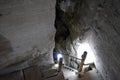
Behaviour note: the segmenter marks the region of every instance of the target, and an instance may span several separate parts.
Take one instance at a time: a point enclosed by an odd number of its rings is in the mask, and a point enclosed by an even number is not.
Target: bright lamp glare
[[[59,60],[59,59],[63,57],[62,54],[58,54],[57,56],[58,58],[58,62]]]
[[[56,69],[58,66],[58,64],[53,65],[55,66]]]
[[[89,63],[94,62],[94,54],[88,43],[86,43],[80,44],[79,42],[79,46],[77,50],[77,57],[80,58],[81,58],[81,55],[85,52],[83,51],[87,51],[88,54],[87,55],[86,60],[85,58],[85,63]]]

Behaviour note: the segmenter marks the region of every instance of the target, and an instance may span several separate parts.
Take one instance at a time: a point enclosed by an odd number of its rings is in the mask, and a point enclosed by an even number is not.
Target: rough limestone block
[[[9,43],[11,45],[5,47],[8,44],[6,43],[1,43],[0,52],[1,52],[1,48],[2,50],[2,56],[0,56],[0,74],[1,74],[13,71],[19,69],[23,68],[28,67],[37,63],[37,62],[42,63],[43,60],[45,65],[46,63],[47,62],[52,63],[52,50],[54,46],[54,40],[55,30],[54,26],[55,12],[55,0],[21,0],[23,1],[15,0],[0,0],[0,35],[2,35]],[[41,58],[41,56],[43,57],[47,57],[48,61],[47,60],[46,62],[46,58],[39,61],[34,58]],[[8,68],[12,66],[15,68]],[[9,47],[10,46],[10,48],[11,49],[9,52]],[[46,53],[49,55],[44,55]],[[0,42],[1,42],[1,38],[0,37]],[[23,63],[22,65],[21,63],[22,61]],[[4,50],[3,50],[2,48],[4,48]],[[17,67],[14,66],[18,65],[17,66]],[[8,52],[3,52],[6,51]],[[41,63],[40,65],[42,65]],[[20,66],[19,64],[20,63]]]

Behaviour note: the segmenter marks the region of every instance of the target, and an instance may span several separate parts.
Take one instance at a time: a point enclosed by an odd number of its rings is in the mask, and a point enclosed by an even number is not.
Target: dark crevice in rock
[[[74,0],[76,1],[70,0],[57,0],[56,3],[56,13],[55,26],[56,30],[55,41],[55,49],[60,50],[66,50],[66,47],[72,45],[74,40],[76,40],[78,37],[78,33],[79,27],[76,25],[80,22],[78,22],[80,17],[80,9],[82,5],[83,0]],[[61,7],[62,6],[64,7],[64,11]],[[62,4],[62,2],[64,2],[63,6]],[[68,4],[70,5],[67,5]]]

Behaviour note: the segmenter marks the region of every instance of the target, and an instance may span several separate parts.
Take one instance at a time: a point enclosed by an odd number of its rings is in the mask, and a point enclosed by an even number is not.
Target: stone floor
[[[43,70],[42,70],[37,67],[31,67],[20,71],[12,72],[14,73],[7,74],[3,76],[0,76],[0,80],[103,80],[99,72],[95,69],[91,70],[93,71],[88,72],[83,76],[85,77],[79,78],[78,77],[75,70],[73,69],[68,68],[64,67],[63,68],[61,72],[59,72],[55,69],[54,69],[55,67],[51,69]]]

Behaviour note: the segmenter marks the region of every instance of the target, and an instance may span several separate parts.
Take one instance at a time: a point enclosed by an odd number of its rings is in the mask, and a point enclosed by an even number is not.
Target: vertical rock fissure
[[[55,26],[56,30],[55,39],[55,48],[57,51],[62,50],[64,53],[64,51],[66,52],[67,50],[71,51],[71,48],[70,47],[72,46],[74,50],[75,51],[76,51],[74,45],[73,41],[74,43],[74,39],[75,40],[77,39],[79,35],[78,36],[79,31],[79,27],[77,27],[78,21],[80,17],[78,16],[80,16],[80,12],[79,8],[81,7],[82,3],[83,0],[74,0],[76,1],[68,0],[57,0],[56,3],[56,7],[55,5],[56,11]]]

